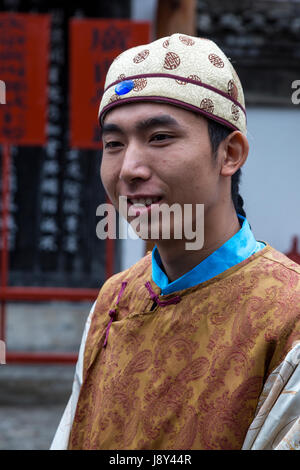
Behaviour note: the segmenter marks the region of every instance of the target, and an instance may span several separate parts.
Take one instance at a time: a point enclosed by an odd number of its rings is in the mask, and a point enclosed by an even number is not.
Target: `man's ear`
[[[220,149],[221,155],[221,161],[220,159],[221,167],[220,174],[223,176],[232,176],[239,168],[243,166],[247,158],[249,150],[249,144],[247,139],[245,135],[239,131],[235,131],[230,134],[227,137],[221,144]]]

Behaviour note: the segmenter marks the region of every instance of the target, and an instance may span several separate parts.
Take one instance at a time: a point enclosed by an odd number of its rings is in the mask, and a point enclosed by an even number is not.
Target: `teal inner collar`
[[[265,244],[261,242],[257,242],[252,232],[249,224],[246,218],[238,214],[241,224],[241,229],[232,237],[228,240],[219,248],[205,259],[199,264],[179,278],[172,282],[169,282],[168,278],[164,271],[159,253],[156,245],[152,252],[152,278],[155,283],[161,290],[161,295],[165,295],[197,285],[210,279],[220,274],[230,268],[243,261],[259,250],[264,248]]]

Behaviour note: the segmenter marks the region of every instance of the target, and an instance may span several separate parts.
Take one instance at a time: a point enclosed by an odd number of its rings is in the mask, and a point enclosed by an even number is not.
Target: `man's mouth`
[[[145,206],[147,207],[157,203],[163,198],[160,197],[140,197],[136,198],[128,198],[128,204],[135,207],[141,207]]]

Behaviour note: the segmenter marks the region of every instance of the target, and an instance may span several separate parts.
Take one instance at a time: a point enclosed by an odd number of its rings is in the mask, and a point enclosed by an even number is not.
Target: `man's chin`
[[[140,239],[147,241],[157,242],[159,241],[163,242],[164,241],[168,241],[178,239],[175,235],[174,231],[168,227],[164,228],[160,225],[158,226],[154,224],[140,225],[142,224],[136,225],[134,219],[133,221],[127,220],[131,228]],[[182,237],[179,238],[182,239]]]

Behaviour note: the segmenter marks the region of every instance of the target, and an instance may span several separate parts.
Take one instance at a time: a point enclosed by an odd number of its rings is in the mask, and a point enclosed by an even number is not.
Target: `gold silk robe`
[[[151,279],[151,254],[145,257],[133,267],[110,278],[101,289],[94,311],[85,347],[82,383],[67,449],[193,449],[208,450],[241,449],[249,426],[253,420],[260,395],[270,373],[280,364],[295,341],[300,339],[300,266],[268,245],[249,258],[206,282],[165,296],[159,296],[160,290]]]

